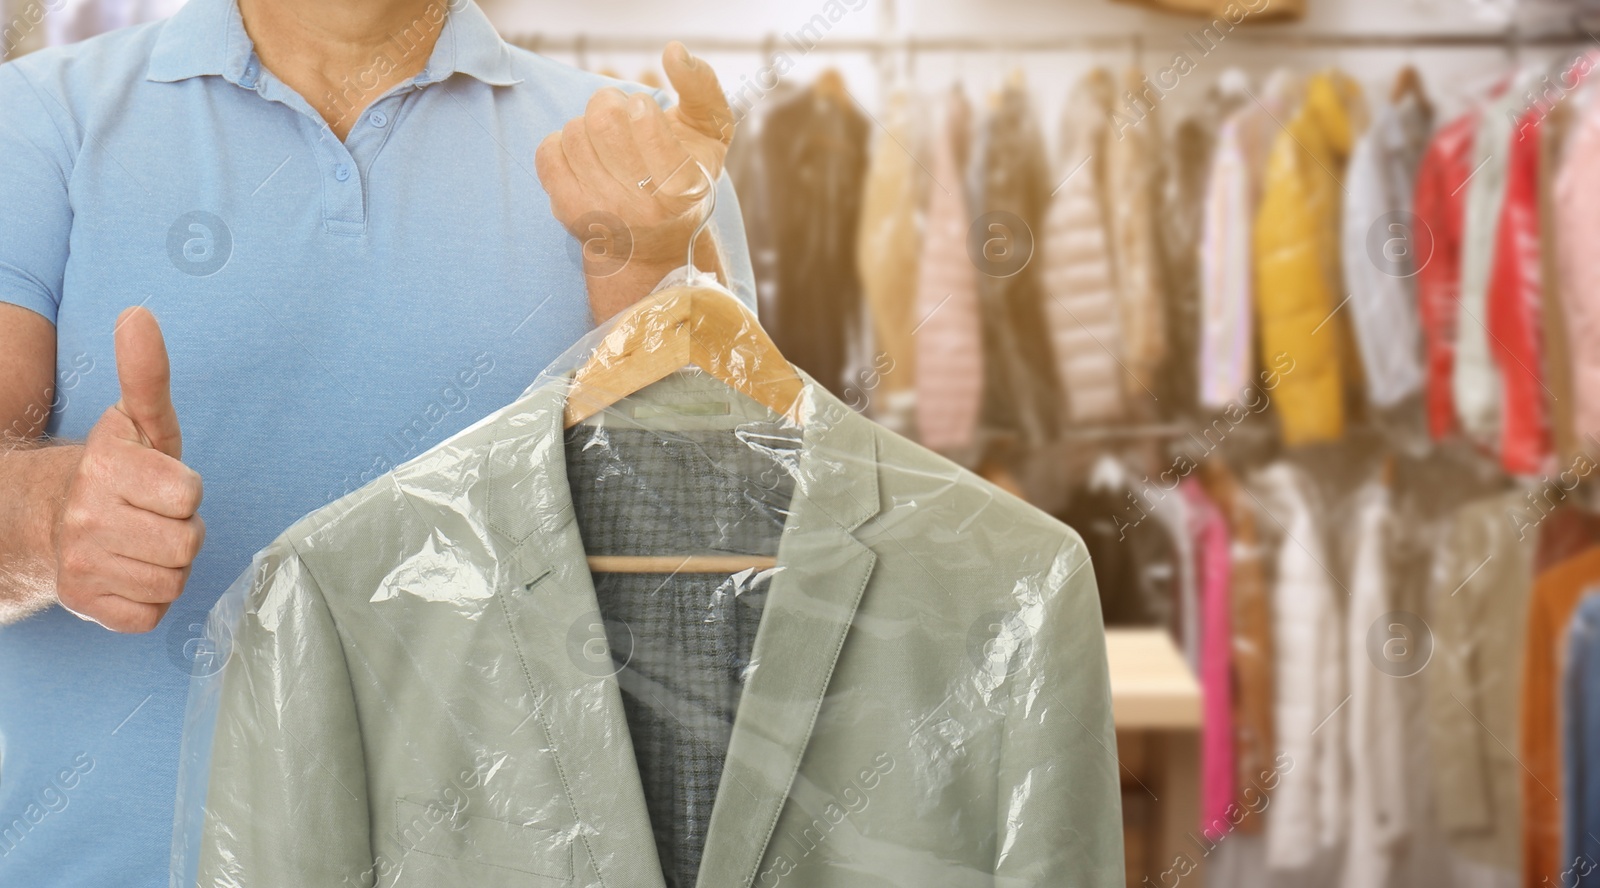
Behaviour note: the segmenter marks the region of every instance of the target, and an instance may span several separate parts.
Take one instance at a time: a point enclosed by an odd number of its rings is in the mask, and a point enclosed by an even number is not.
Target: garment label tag
[[[726,402],[700,402],[668,405],[635,405],[632,409],[632,416],[636,419],[646,419],[679,416],[722,416],[731,414],[731,406]]]

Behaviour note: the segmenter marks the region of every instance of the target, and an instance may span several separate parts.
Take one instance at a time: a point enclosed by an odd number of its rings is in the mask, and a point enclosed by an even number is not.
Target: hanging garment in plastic
[[[260,554],[212,613],[207,632],[216,653],[193,685],[174,845],[174,884],[217,886],[614,886],[1123,885],[1118,775],[1099,600],[1086,549],[1075,533],[951,463],[860,418],[807,376],[791,422],[697,369],[674,373],[566,428],[575,371],[616,322],[583,340],[514,403],[419,458],[300,521]],[[694,556],[748,564],[640,573],[614,567],[614,559]]]
[[[1416,645],[1419,641],[1393,628],[1398,588],[1393,556],[1400,530],[1388,486],[1373,480],[1356,490],[1349,505],[1351,536],[1348,555],[1349,599],[1345,616],[1346,700],[1344,707],[1349,768],[1349,821],[1341,883],[1348,888],[1365,888],[1390,884],[1404,857],[1405,843],[1413,828],[1410,811],[1415,802],[1408,797],[1405,722],[1406,712],[1402,679],[1379,666],[1392,661],[1372,656],[1368,643],[1374,625],[1393,634],[1385,637]]]
[[[1279,68],[1266,82],[1259,101],[1250,103],[1229,116],[1218,133],[1207,183],[1199,259],[1201,298],[1199,341],[1199,397],[1202,406],[1215,409],[1231,405],[1253,384],[1256,371],[1254,308],[1255,288],[1253,228],[1263,185],[1261,173],[1277,128],[1273,120],[1283,118],[1302,89],[1288,71]]]
[[[1175,415],[1194,415],[1198,404],[1198,369],[1201,320],[1200,241],[1218,125],[1235,109],[1238,99],[1213,88],[1178,120],[1165,147],[1165,174],[1160,182],[1161,196],[1158,218],[1166,299],[1166,324],[1169,354],[1163,371],[1161,397],[1170,401],[1166,409]]]
[[[866,177],[856,256],[863,297],[871,314],[875,378],[879,383],[875,391],[855,401],[870,400],[870,404],[857,404],[884,425],[899,432],[908,432],[913,424],[916,344],[913,337],[922,318],[916,314],[919,259],[922,247],[922,220],[927,178],[919,168],[923,144],[918,108],[908,94],[898,90],[889,100],[886,129],[878,133],[872,145]]]
[[[773,335],[789,359],[835,393],[845,391],[850,344],[859,334],[862,297],[855,258],[872,124],[849,102],[821,95],[813,88],[766,112],[761,135],[771,238],[776,245],[776,309],[769,322]]]
[[[1357,143],[1350,160],[1342,216],[1342,256],[1345,281],[1349,290],[1351,323],[1362,362],[1370,403],[1381,408],[1392,407],[1421,390],[1424,380],[1414,278],[1419,264],[1431,260],[1432,239],[1409,223],[1417,172],[1432,123],[1431,111],[1417,94],[1406,94],[1398,104],[1385,107],[1372,127]],[[1368,240],[1377,226],[1384,245],[1376,256],[1369,254]]]
[[[949,94],[941,133],[933,142],[932,179],[945,184],[929,190],[924,233],[917,276],[918,286],[913,314],[916,318],[914,373],[918,441],[969,467],[978,463],[976,433],[983,383],[982,315],[979,307],[977,272],[965,251],[969,225],[967,190],[961,186],[962,154],[967,147],[971,110],[963,93],[956,89]]]
[[[1591,92],[1574,111],[1577,115],[1568,137],[1567,152],[1555,184],[1556,224],[1551,233],[1559,245],[1560,294],[1566,315],[1566,330],[1572,357],[1572,384],[1575,397],[1575,433],[1584,448],[1592,447],[1600,432],[1600,358],[1593,346],[1600,334],[1600,259],[1593,248],[1600,229],[1600,202],[1593,199],[1600,184],[1600,90],[1590,86]]]
[[[1344,434],[1347,398],[1361,376],[1345,317],[1337,312],[1344,299],[1339,263],[1339,220],[1341,177],[1355,136],[1361,130],[1365,112],[1360,90],[1353,80],[1336,72],[1324,72],[1311,79],[1301,108],[1276,137],[1268,161],[1263,195],[1255,222],[1256,294],[1262,365],[1271,365],[1285,353],[1295,361],[1296,371],[1286,378],[1277,400],[1285,444],[1292,446],[1336,439]]]
[[[1434,765],[1433,794],[1439,825],[1451,847],[1464,858],[1503,870],[1515,870],[1519,865],[1520,818],[1516,809],[1521,769],[1513,752],[1493,739],[1515,737],[1518,732],[1518,667],[1522,657],[1536,533],[1522,539],[1508,515],[1526,506],[1519,494],[1511,493],[1484,499],[1459,509],[1435,557],[1429,609],[1436,663],[1429,666],[1428,696]]]
[[[974,208],[981,210],[979,236],[984,238],[975,256],[970,248],[968,254],[977,266],[983,337],[983,390],[978,421],[986,444],[999,448],[1038,446],[1054,439],[1061,429],[1063,393],[1056,372],[1047,322],[1042,268],[1034,256],[1037,233],[1043,231],[1051,185],[1045,145],[1026,90],[1020,84],[1007,85],[986,123],[983,149],[972,158],[981,196]]]
[[[1600,547],[1595,547],[1538,573],[1534,581],[1527,613],[1525,644],[1523,650],[1517,758],[1520,768],[1522,824],[1522,870],[1525,885],[1560,884],[1573,861],[1563,860],[1562,803],[1558,792],[1571,792],[1561,788],[1561,738],[1560,681],[1565,653],[1563,640],[1581,601],[1600,581]]]
[[[1230,833],[1234,819],[1229,815],[1244,808],[1236,795],[1236,767],[1232,713],[1232,678],[1230,674],[1231,632],[1228,592],[1231,578],[1228,528],[1220,508],[1207,496],[1198,480],[1187,479],[1179,485],[1179,493],[1184,499],[1193,546],[1201,625],[1198,675],[1202,688],[1203,720],[1201,734],[1201,830],[1214,842]]]
[[[1436,130],[1419,169],[1413,211],[1432,238],[1432,259],[1419,267],[1417,274],[1418,307],[1425,343],[1427,379],[1426,396],[1430,432],[1435,440],[1447,438],[1458,430],[1453,384],[1461,283],[1465,190],[1461,185],[1471,177],[1473,145],[1480,115],[1475,111],[1454,120]]]
[[[1046,215],[1042,240],[1046,302],[1044,308],[1049,327],[1057,374],[1062,384],[1066,415],[1074,425],[1121,421],[1125,412],[1123,368],[1118,361],[1123,337],[1106,230],[1104,164],[1101,157],[1112,84],[1109,72],[1098,67],[1079,81],[1071,90],[1061,117],[1060,152],[1055,174],[1058,181]]]
[[[1233,714],[1236,783],[1235,798],[1250,803],[1262,793],[1255,781],[1270,769],[1274,746],[1272,644],[1268,571],[1259,523],[1268,519],[1258,513],[1260,507],[1222,460],[1209,460],[1202,464],[1201,479],[1207,493],[1222,511],[1227,521],[1230,543],[1228,600],[1230,604],[1230,692]],[[1236,828],[1242,833],[1259,833],[1263,827],[1263,818],[1247,817]]]
[[[1524,111],[1508,144],[1505,192],[1493,253],[1486,321],[1491,340],[1488,347],[1498,370],[1500,415],[1497,446],[1502,465],[1508,474],[1533,475],[1547,469],[1553,448],[1550,404],[1553,393],[1546,380],[1543,302],[1547,297],[1543,275],[1539,185],[1541,172],[1544,112],[1537,108]]]
[[[1128,405],[1136,416],[1147,419],[1158,414],[1159,375],[1169,353],[1157,215],[1163,139],[1157,105],[1137,100],[1150,88],[1138,67],[1124,68],[1119,81],[1126,98],[1116,103],[1104,137],[1107,219],[1119,300],[1122,335],[1121,359],[1126,366],[1125,383]]]
[[[1492,447],[1502,420],[1501,383],[1490,349],[1489,286],[1495,258],[1495,248],[1505,200],[1508,157],[1512,149],[1511,136],[1519,98],[1511,88],[1485,108],[1474,137],[1471,160],[1475,171],[1465,188],[1460,285],[1455,335],[1455,358],[1451,382],[1458,423],[1468,437],[1486,447]]]
[[[1600,745],[1600,598],[1591,593],[1580,604],[1567,634],[1568,662],[1563,676],[1562,701],[1564,716],[1563,770],[1565,797],[1563,801],[1564,833],[1564,851],[1562,858],[1570,869],[1563,874],[1564,882],[1577,888],[1595,888],[1600,885],[1600,870],[1595,866],[1600,855],[1600,774],[1596,773],[1594,758]],[[1567,883],[1567,873],[1572,873],[1577,879]]]
[[[1172,531],[1154,513],[1154,501],[1141,502],[1132,489],[1120,484],[1113,489],[1102,489],[1092,484],[1073,492],[1067,509],[1056,516],[1081,535],[1097,568],[1101,609],[1107,626],[1138,626],[1170,628],[1174,639],[1181,639],[1180,616],[1179,564],[1183,559]]]
[[[1266,828],[1266,858],[1270,869],[1293,870],[1309,866],[1321,855],[1338,847],[1348,818],[1345,731],[1341,720],[1327,718],[1346,698],[1342,621],[1337,598],[1342,591],[1327,566],[1331,563],[1324,538],[1326,510],[1316,495],[1314,483],[1305,470],[1287,461],[1275,462],[1253,478],[1269,532],[1277,570],[1273,590],[1273,642],[1276,661],[1275,706],[1276,765],[1282,778],[1274,791]]]

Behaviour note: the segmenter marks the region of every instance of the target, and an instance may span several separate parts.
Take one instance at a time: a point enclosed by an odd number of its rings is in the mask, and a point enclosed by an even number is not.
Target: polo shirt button
[[[351,175],[350,165],[341,163],[337,165],[334,172],[337,180],[343,182],[348,180]]]
[[[369,116],[369,122],[373,127],[380,128],[386,126],[388,119],[387,115],[381,111],[373,111]]]

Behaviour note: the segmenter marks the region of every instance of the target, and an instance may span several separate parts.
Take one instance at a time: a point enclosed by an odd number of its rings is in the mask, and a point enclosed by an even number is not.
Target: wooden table
[[[1110,629],[1106,636],[1112,703],[1126,800],[1130,794],[1149,815],[1146,843],[1129,836],[1128,886],[1171,884],[1161,876],[1181,853],[1196,864],[1202,863],[1200,849],[1189,835],[1199,831],[1199,731],[1201,724],[1201,697],[1199,683],[1167,633],[1162,630]],[[1202,886],[1203,873],[1183,876],[1185,886]]]

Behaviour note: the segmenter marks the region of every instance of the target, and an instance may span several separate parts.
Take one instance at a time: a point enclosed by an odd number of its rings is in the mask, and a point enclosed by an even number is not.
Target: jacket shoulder
[[[1075,530],[1026,501],[961,466],[888,430],[876,426],[882,523],[899,537],[936,561],[948,559],[966,564],[979,555],[986,563],[985,570],[996,575],[1038,575],[1053,561],[1070,561],[1075,565],[1088,557],[1086,544]]]

